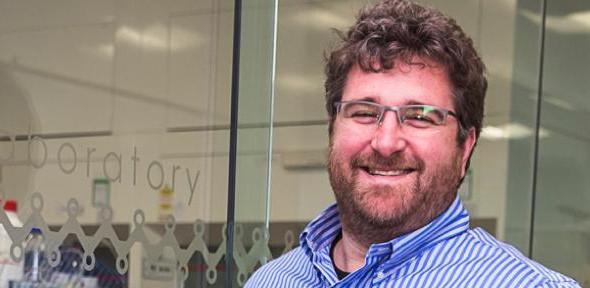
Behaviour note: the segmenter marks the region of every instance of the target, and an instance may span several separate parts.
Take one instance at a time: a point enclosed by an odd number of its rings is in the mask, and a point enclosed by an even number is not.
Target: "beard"
[[[359,242],[368,245],[375,243],[381,243],[423,227],[447,209],[454,200],[461,177],[461,157],[460,149],[450,157],[440,161],[427,164],[422,159],[410,156],[402,152],[396,153],[389,157],[384,157],[373,151],[368,155],[358,154],[348,161],[338,158],[338,153],[330,147],[328,163],[330,182],[335,194],[343,229]],[[369,170],[394,171],[403,171],[404,174],[400,180],[390,184],[373,183],[359,179],[360,173],[370,174]]]

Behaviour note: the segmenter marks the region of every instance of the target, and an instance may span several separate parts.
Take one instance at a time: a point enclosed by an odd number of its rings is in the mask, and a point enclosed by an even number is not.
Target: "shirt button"
[[[377,279],[381,279],[385,278],[385,275],[383,271],[381,271],[377,272],[377,276],[376,274]]]

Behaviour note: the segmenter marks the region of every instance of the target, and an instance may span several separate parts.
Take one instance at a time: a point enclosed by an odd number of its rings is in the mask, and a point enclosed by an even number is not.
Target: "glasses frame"
[[[453,116],[457,121],[461,130],[462,126],[456,113],[453,111],[435,106],[431,105],[419,104],[404,105],[394,106],[385,105],[369,101],[357,100],[353,100],[351,101],[338,101],[334,103],[334,107],[336,110],[336,115],[339,115],[343,105],[352,104],[365,104],[373,106],[378,108],[377,126],[381,126],[383,121],[384,117],[386,111],[394,111],[397,117],[399,125],[403,125],[405,120],[399,112],[401,109],[408,108],[427,107],[435,109],[441,112],[443,116],[441,123],[435,123],[436,126],[442,126],[446,124],[447,116]]]

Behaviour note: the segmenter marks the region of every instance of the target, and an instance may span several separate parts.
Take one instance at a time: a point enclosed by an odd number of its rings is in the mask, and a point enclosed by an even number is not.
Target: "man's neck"
[[[365,257],[369,247],[360,243],[360,242],[354,240],[354,238],[348,233],[343,230],[342,232],[342,236],[339,241],[335,244],[333,261],[335,266],[339,269],[346,272],[352,272],[357,270],[362,267],[365,263]]]
[[[387,227],[375,227],[370,224],[365,222],[362,226],[360,222],[347,222],[342,218],[342,237],[334,247],[334,264],[341,270],[347,272],[352,272],[357,270],[365,264],[365,259],[367,252],[372,244],[379,243],[383,243],[391,240],[404,234],[409,233],[425,225],[437,216],[426,213],[421,213],[421,215],[428,215],[428,217],[417,217],[408,219],[403,223],[399,225],[393,224]]]

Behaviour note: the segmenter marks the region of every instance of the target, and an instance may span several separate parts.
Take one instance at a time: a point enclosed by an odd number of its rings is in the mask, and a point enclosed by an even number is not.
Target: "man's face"
[[[352,123],[340,115],[336,116],[330,141],[329,166],[330,181],[335,192],[343,222],[349,225],[364,225],[371,224],[378,227],[405,226],[416,229],[425,224],[444,211],[454,199],[457,186],[465,171],[465,165],[475,141],[475,134],[472,128],[469,132],[466,141],[460,145],[456,141],[459,127],[458,120],[451,116],[447,116],[445,124],[418,131],[401,125],[394,111],[386,111],[380,127],[375,124],[372,128],[365,124]],[[432,105],[455,112],[451,86],[446,71],[430,62],[426,65],[413,64],[409,65],[402,62],[396,62],[395,68],[381,73],[366,73],[355,66],[349,73],[341,101],[362,100],[392,106],[415,104]]]

